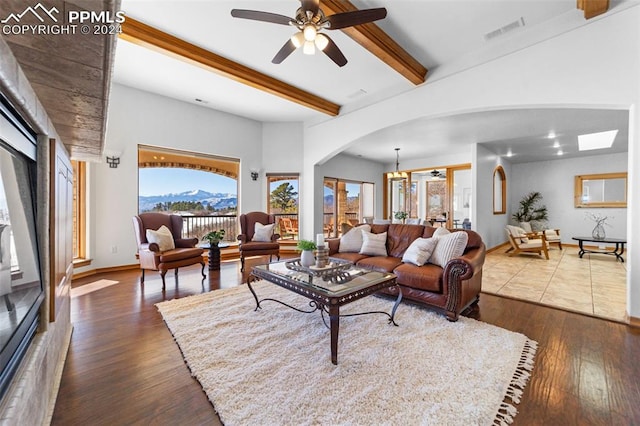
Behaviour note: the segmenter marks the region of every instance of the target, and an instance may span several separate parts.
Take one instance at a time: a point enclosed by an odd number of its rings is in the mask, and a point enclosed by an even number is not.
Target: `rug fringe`
[[[523,390],[527,383],[534,365],[534,360],[538,344],[535,340],[526,339],[519,362],[506,392],[505,398],[516,404],[520,402]],[[493,421],[493,425],[498,426],[506,426],[513,423],[514,417],[517,413],[517,408],[513,405],[503,400]]]

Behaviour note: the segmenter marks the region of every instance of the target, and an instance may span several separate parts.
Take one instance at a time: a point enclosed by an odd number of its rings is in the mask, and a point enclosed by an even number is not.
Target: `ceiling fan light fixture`
[[[298,48],[304,45],[305,41],[304,35],[302,32],[298,32],[291,37],[291,41],[296,48]]]
[[[322,33],[318,33],[315,39],[315,44],[318,49],[324,51],[324,49],[328,46],[329,42],[328,38],[323,34]]]
[[[313,41],[305,41],[303,48],[303,53],[307,55],[314,55],[315,53],[315,45]]]
[[[304,37],[306,41],[314,41],[316,37],[317,33],[317,30],[314,24],[306,24],[303,29]]]

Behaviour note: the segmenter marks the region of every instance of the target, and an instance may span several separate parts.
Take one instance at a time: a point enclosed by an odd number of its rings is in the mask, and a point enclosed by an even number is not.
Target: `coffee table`
[[[363,312],[344,315],[340,315],[340,307],[347,304],[372,294],[382,289],[396,286],[396,276],[390,273],[379,272],[358,268],[352,265],[343,270],[350,275],[350,281],[339,283],[324,280],[323,277],[287,268],[286,261],[254,266],[247,282],[249,288],[256,302],[256,310],[261,309],[263,301],[273,301],[303,313],[309,313],[320,311],[322,319],[326,327],[330,329],[331,343],[331,362],[337,366],[339,323],[340,317],[345,317],[377,313],[387,315],[389,324],[398,325],[394,319],[396,310],[402,299],[402,293],[399,287],[398,296],[390,312],[379,311]],[[262,279],[310,299],[309,305],[311,309],[303,310],[273,298],[259,298],[250,283]],[[329,258],[333,265],[345,261]],[[326,321],[325,314],[329,315],[329,325]]]
[[[626,240],[622,239],[607,238],[601,239],[595,239],[592,237],[586,237],[579,236],[575,237],[572,237],[573,240],[577,240],[579,244],[579,257],[582,258],[584,253],[597,253],[601,254],[612,255],[616,257],[620,262],[624,262],[624,258],[622,256],[624,253]],[[584,241],[589,242],[594,242],[600,244],[615,244],[615,248],[611,251],[601,250],[595,250],[585,249],[583,245]]]

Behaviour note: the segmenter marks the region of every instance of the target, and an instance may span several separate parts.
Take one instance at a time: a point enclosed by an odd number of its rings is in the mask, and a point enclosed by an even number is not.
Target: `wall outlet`
[[[116,254],[118,251],[118,249],[116,245],[112,246],[111,247],[111,252],[112,254]]]

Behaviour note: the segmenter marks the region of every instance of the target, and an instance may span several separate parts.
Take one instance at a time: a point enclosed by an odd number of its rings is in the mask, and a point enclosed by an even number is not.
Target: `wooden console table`
[[[624,252],[624,246],[627,240],[610,238],[600,239],[595,239],[592,237],[572,237],[573,240],[577,240],[579,244],[579,257],[582,258],[584,253],[597,253],[601,254],[614,255],[618,261],[624,262],[622,255]],[[601,244],[615,244],[615,247],[613,251],[599,250],[589,250],[584,248],[582,244],[586,241]]]

